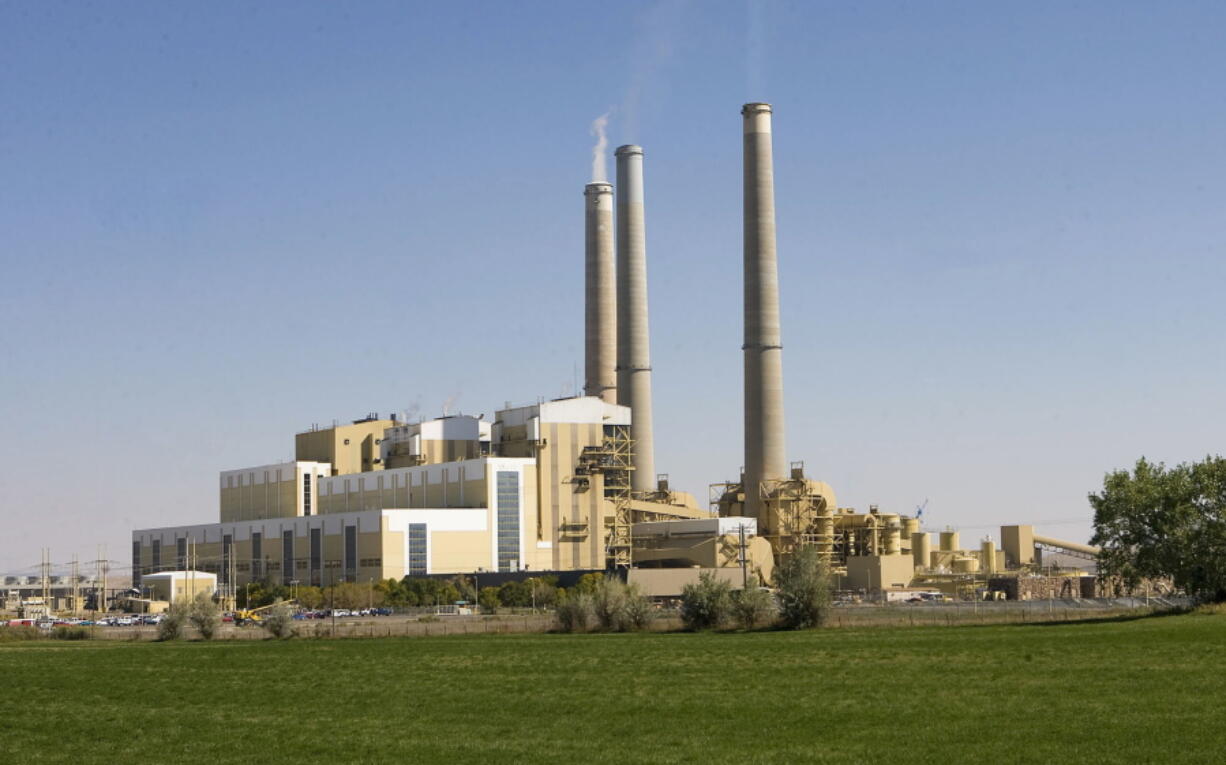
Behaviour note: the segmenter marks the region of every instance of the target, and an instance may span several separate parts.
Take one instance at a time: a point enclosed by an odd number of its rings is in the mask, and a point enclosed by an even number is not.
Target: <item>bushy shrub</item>
[[[32,626],[23,625],[0,627],[0,642],[13,642],[44,639],[46,637],[42,630]]]
[[[684,585],[682,596],[681,616],[686,629],[695,630],[718,628],[727,621],[732,604],[730,584],[709,572],[701,572],[697,583]]]
[[[815,547],[808,546],[801,548],[784,560],[776,572],[781,625],[789,629],[806,629],[823,626],[829,615],[832,594],[828,566]]]
[[[626,584],[616,577],[602,578],[596,585],[592,595],[593,611],[599,628],[606,631],[619,630],[623,628],[624,614],[626,603]]]
[[[588,624],[592,617],[593,609],[592,596],[584,592],[572,591],[563,599],[558,602],[555,613],[559,628],[565,632],[585,632]]]
[[[623,619],[624,617],[624,630],[646,630],[654,616],[654,607],[649,598],[642,594],[637,585],[631,585],[627,587]]]
[[[63,625],[54,627],[50,635],[52,639],[73,641],[90,639],[91,635],[87,628],[79,626],[66,626]]]
[[[260,625],[275,639],[288,639],[293,637],[298,633],[293,617],[293,607],[285,601],[278,601],[263,617]]]
[[[188,619],[204,640],[212,640],[221,626],[221,610],[219,605],[215,602],[210,594],[200,591],[191,602],[188,612]]]
[[[750,630],[768,625],[774,620],[776,613],[775,599],[772,593],[766,590],[762,589],[756,577],[751,577],[746,587],[733,595],[733,613],[737,623],[742,629]]]
[[[181,599],[170,606],[163,616],[162,620],[157,625],[157,640],[162,641],[173,641],[181,638],[186,624],[190,605],[187,601]]]

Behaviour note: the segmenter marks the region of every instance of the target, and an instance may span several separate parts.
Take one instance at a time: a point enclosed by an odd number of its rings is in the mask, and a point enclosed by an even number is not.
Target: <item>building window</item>
[[[499,571],[514,571],[520,567],[521,554],[520,547],[520,532],[519,473],[515,471],[498,471],[496,480],[497,498],[497,550]]]
[[[227,534],[223,535],[222,546],[222,563],[221,580],[223,584],[230,584],[230,574],[232,555],[232,549],[233,539],[232,535]]]
[[[344,533],[345,575],[346,581],[356,581],[357,565],[357,527],[352,526],[345,526]]]
[[[343,444],[346,446],[350,445],[350,439],[344,439]]]
[[[427,525],[423,523],[410,523],[408,527],[408,574],[412,576],[423,576],[428,573],[427,550]]]
[[[310,578],[312,586],[322,586],[322,529],[313,527],[310,531]]]
[[[262,533],[254,531],[251,535],[251,569],[253,579],[257,579],[261,578],[263,574],[261,562],[262,560]]]
[[[178,538],[176,541],[176,562],[177,570],[187,570],[187,538]]]
[[[312,515],[312,503],[311,476],[310,472],[303,475],[303,511],[306,516]]]
[[[151,569],[155,572],[161,570],[161,539],[153,539],[151,546]]]
[[[292,530],[287,530],[282,533],[283,543],[283,584],[289,584],[293,576],[294,564],[294,539]]]
[[[138,589],[141,587],[142,568],[141,565],[141,543],[138,541],[133,541],[132,546],[132,587]]]

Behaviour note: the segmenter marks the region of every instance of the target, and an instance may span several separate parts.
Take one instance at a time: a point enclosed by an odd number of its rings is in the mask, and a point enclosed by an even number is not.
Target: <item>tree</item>
[[[490,586],[481,588],[478,598],[478,604],[483,612],[492,613],[496,613],[498,609],[502,604],[500,597],[500,588]]]
[[[157,625],[157,636],[159,641],[171,641],[181,639],[190,608],[190,602],[181,597],[169,607]]]
[[[631,584],[626,587],[626,595],[623,609],[621,630],[642,630],[647,628],[654,616],[654,607],[652,601],[642,593],[637,584]]]
[[[529,579],[522,581],[509,581],[498,587],[498,597],[502,605],[510,607],[526,607],[532,605],[532,583]]]
[[[324,602],[324,596],[321,588],[314,586],[301,586],[297,588],[297,598],[301,606],[308,609],[316,609],[322,606]]]
[[[525,581],[529,592],[529,606],[533,603],[539,608],[555,606],[558,599],[558,589],[557,584],[558,578],[555,574],[542,577],[532,577]]]
[[[213,599],[211,594],[201,591],[196,594],[189,607],[187,618],[196,629],[204,640],[212,640],[221,626],[221,608]]]
[[[770,623],[776,612],[774,597],[768,590],[762,589],[756,577],[750,577],[748,584],[745,588],[734,594],[733,603],[733,612],[739,626],[748,631]]]
[[[727,620],[731,606],[731,586],[727,581],[716,577],[712,572],[700,572],[698,582],[685,585],[682,594],[681,618],[687,629],[698,630],[721,627]]]
[[[1173,468],[1139,459],[1133,471],[1121,470],[1106,475],[1101,493],[1088,495],[1095,512],[1093,544],[1102,547],[1098,561],[1100,576],[1117,577],[1131,590],[1146,578],[1170,578],[1176,586],[1201,602],[1226,602],[1226,458],[1217,455],[1195,463],[1183,463]]]
[[[592,615],[593,607],[591,594],[576,590],[567,593],[558,600],[555,614],[560,629],[565,632],[585,632]]]
[[[283,600],[278,600],[275,604],[263,617],[260,624],[273,637],[279,639],[287,639],[293,637],[297,632],[293,617],[293,608]]]
[[[603,573],[599,572],[594,572],[581,575],[577,581],[573,589],[589,595],[593,595],[600,584],[605,578]]]
[[[599,627],[603,630],[619,630],[623,628],[624,615],[626,603],[626,585],[619,579],[615,577],[604,578],[598,583],[592,596],[593,600],[593,608]]]
[[[827,563],[815,547],[805,546],[788,556],[776,572],[780,616],[782,625],[789,629],[804,629],[822,626],[828,618],[832,594]]]

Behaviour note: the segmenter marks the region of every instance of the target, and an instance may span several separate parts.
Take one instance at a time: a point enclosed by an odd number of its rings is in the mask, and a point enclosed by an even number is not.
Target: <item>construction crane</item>
[[[251,623],[257,623],[261,621],[263,612],[271,609],[280,605],[297,605],[297,600],[290,600],[286,601],[280,601],[270,604],[252,609],[241,609],[235,612],[235,624],[240,625]]]

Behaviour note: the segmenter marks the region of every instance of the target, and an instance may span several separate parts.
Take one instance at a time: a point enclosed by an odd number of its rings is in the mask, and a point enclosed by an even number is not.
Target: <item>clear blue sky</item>
[[[1090,529],[1086,494],[1141,455],[1171,463],[1223,452],[1226,306],[1226,6],[1220,3],[692,3],[0,3],[0,544],[0,570],[26,569],[48,545],[58,563],[107,543],[110,558],[127,561],[131,528],[214,521],[218,471],[291,458],[294,432],[314,423],[415,408],[434,416],[449,398],[468,414],[570,392],[582,354],[582,187],[589,177],[591,120],[612,107],[610,142],[644,145],[658,469],[704,500],[708,483],[734,477],[741,462],[740,103],[773,101],[789,454],[836,488],[842,504],[907,512],[928,497],[931,527],[956,526],[973,539],[1005,521],[1036,522],[1050,534],[1084,540]]]

